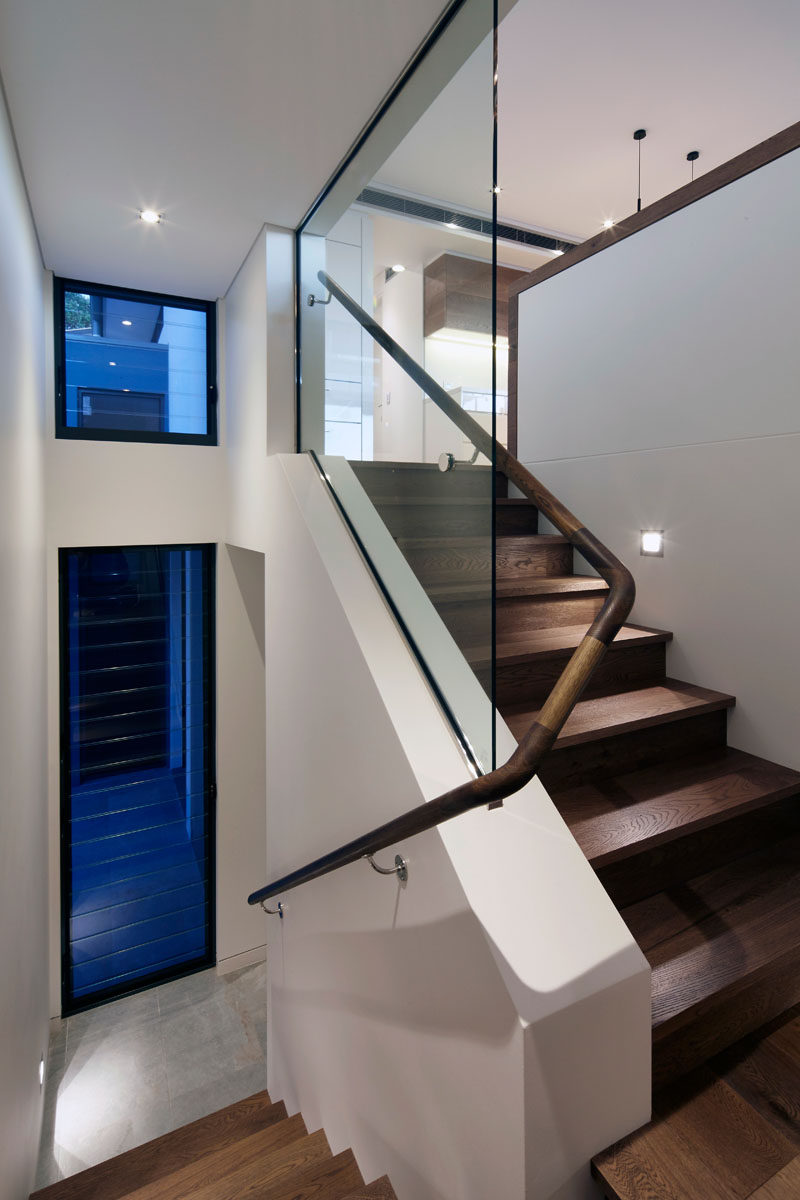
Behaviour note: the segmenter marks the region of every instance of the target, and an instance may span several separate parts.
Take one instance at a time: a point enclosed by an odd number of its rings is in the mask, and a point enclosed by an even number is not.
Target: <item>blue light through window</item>
[[[58,386],[57,433],[63,437],[210,443],[216,442],[215,341],[214,305],[208,303],[59,280],[55,286],[56,342]]]

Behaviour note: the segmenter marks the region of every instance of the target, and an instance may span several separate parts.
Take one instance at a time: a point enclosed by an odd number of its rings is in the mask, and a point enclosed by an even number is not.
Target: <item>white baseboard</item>
[[[216,963],[216,971],[218,975],[225,975],[240,968],[266,960],[266,944],[220,960]]]

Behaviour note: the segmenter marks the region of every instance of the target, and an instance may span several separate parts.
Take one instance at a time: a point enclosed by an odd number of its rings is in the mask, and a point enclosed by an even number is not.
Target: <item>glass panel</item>
[[[208,305],[193,307],[141,293],[119,292],[111,288],[85,290],[63,283],[63,383],[60,418],[66,429],[139,435],[165,435],[204,437],[209,433],[208,408],[209,394],[207,374],[209,323]],[[56,304],[62,293],[56,290]]]
[[[164,547],[61,551],[62,630],[62,795],[65,947],[64,1000],[66,1009],[114,995],[179,969],[212,961],[210,877],[213,739],[210,686],[213,547]]]
[[[419,653],[428,647],[425,665],[470,746],[478,747],[481,770],[493,768],[493,703],[462,705],[452,694],[454,677],[431,647],[435,639],[423,608],[435,618],[440,643],[453,641],[493,700],[493,434],[496,422],[505,438],[505,359],[495,353],[494,122],[494,33],[492,0],[467,0],[367,139],[358,161],[347,169],[299,234],[302,385],[300,399],[300,447],[325,456],[326,470],[343,504],[364,513],[360,497],[367,497],[411,571],[392,573],[393,586],[411,590],[394,598]],[[334,455],[349,460],[350,474],[332,465]]]

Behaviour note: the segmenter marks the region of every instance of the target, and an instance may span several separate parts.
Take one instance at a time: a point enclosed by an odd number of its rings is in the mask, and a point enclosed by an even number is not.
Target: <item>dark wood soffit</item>
[[[642,210],[618,222],[610,230],[604,230],[530,273],[527,277],[511,284],[509,291],[509,299],[603,250],[617,244],[625,238],[647,227],[800,147],[800,121],[655,202]]]

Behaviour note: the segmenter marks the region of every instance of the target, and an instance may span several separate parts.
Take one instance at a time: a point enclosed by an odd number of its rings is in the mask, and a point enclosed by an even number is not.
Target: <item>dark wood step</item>
[[[376,461],[362,462],[350,460],[350,465],[362,486],[373,501],[385,496],[407,496],[411,498],[421,498],[425,496],[444,497],[464,497],[471,496],[484,499],[486,503],[491,503],[493,483],[490,466],[459,464],[453,471],[441,472],[436,463],[407,463]]]
[[[535,710],[543,704],[575,649],[585,635],[588,624],[539,630],[523,630],[513,637],[507,636],[496,645],[496,670],[497,704],[508,721],[507,712],[514,718],[518,709]],[[665,675],[665,646],[672,636],[670,632],[626,624],[620,631],[608,651],[595,669],[584,694],[590,697],[657,684]],[[488,651],[475,648],[466,655],[477,672],[488,667]]]
[[[502,537],[537,534],[538,529],[538,512],[534,505],[524,499],[498,497],[495,502],[496,537]]]
[[[591,1172],[602,1194],[611,1200],[791,1200],[800,1193],[792,1189],[791,1179],[800,1182],[792,1163],[800,1163],[796,1142],[774,1126],[765,1114],[745,1099],[721,1077],[713,1064],[695,1071],[686,1079],[656,1096],[653,1122],[593,1158]],[[747,1060],[747,1049],[739,1049],[739,1057]],[[800,1096],[795,1074],[794,1096]]]
[[[384,1176],[379,1179],[347,1195],[346,1200],[397,1200],[396,1194],[390,1183],[388,1176]]]
[[[688,878],[745,856],[753,850],[772,844],[776,840],[800,833],[800,806],[795,795],[740,813],[733,813],[717,824],[642,851],[632,859],[622,860],[597,868],[598,877],[616,905],[621,907],[673,886]]]
[[[246,1183],[281,1178],[298,1164],[305,1165],[309,1158],[315,1161],[327,1151],[327,1142],[321,1143],[317,1134],[309,1137],[301,1116],[297,1115],[212,1153],[202,1153],[191,1163],[143,1186],[135,1189],[136,1200],[170,1200],[184,1196],[202,1197],[206,1200],[221,1200],[240,1195]]]
[[[573,576],[548,578],[533,576],[497,581],[495,606],[497,636],[500,641],[522,631],[580,624],[589,625],[604,603],[608,588],[602,580]],[[487,626],[487,610],[491,615],[491,581],[430,585],[425,590],[447,625],[462,640],[467,641],[471,633],[473,642],[481,637]]]
[[[257,1191],[258,1200],[344,1200],[353,1193],[364,1187],[364,1181],[352,1152],[348,1149],[337,1155],[294,1175],[280,1186]],[[239,1200],[241,1193],[237,1195],[226,1196],[219,1200]],[[213,1200],[202,1196],[199,1200]]]
[[[394,496],[374,499],[375,507],[389,531],[395,539],[430,537],[444,538],[467,536],[484,538],[489,545],[491,541],[491,504],[475,498],[453,499],[426,498],[420,499],[410,499]]]
[[[261,1200],[297,1200],[325,1193],[302,1188],[302,1184],[315,1176],[317,1172],[327,1170],[333,1161],[325,1133],[321,1130],[303,1137],[253,1162],[241,1163],[220,1179],[210,1179],[188,1187],[184,1177],[168,1177],[159,1183],[164,1188],[174,1181],[174,1189],[151,1194],[147,1191],[137,1192],[134,1200],[176,1200],[191,1196],[193,1200],[239,1200],[243,1196],[257,1196]],[[358,1185],[358,1180],[353,1180],[350,1188]]]
[[[666,677],[661,682],[644,688],[578,701],[554,745],[554,753],[567,748],[681,720],[689,713],[698,714],[734,707],[735,700],[733,696]],[[519,704],[504,709],[503,715],[514,736],[521,736],[538,716],[539,706]]]
[[[195,1161],[199,1156],[221,1151],[262,1130],[283,1125],[287,1118],[284,1102],[273,1104],[266,1092],[261,1092],[133,1149],[33,1193],[36,1200],[116,1200]],[[306,1132],[300,1118],[292,1118],[291,1136],[301,1136]],[[286,1126],[277,1136],[282,1137],[286,1133]]]
[[[633,856],[641,851],[706,828],[800,792],[800,773],[728,747],[703,755],[693,756],[552,795],[553,799],[590,862],[597,868]]]
[[[800,1000],[800,834],[622,909],[622,916],[652,967],[653,1072],[655,1085],[661,1085],[696,1066]]]
[[[491,579],[491,540],[485,537],[462,537],[398,537],[397,544],[424,586],[466,583]],[[544,576],[568,577],[572,568],[572,548],[565,538],[556,536],[530,534],[496,538],[497,582],[514,580],[517,576],[527,580]]]

